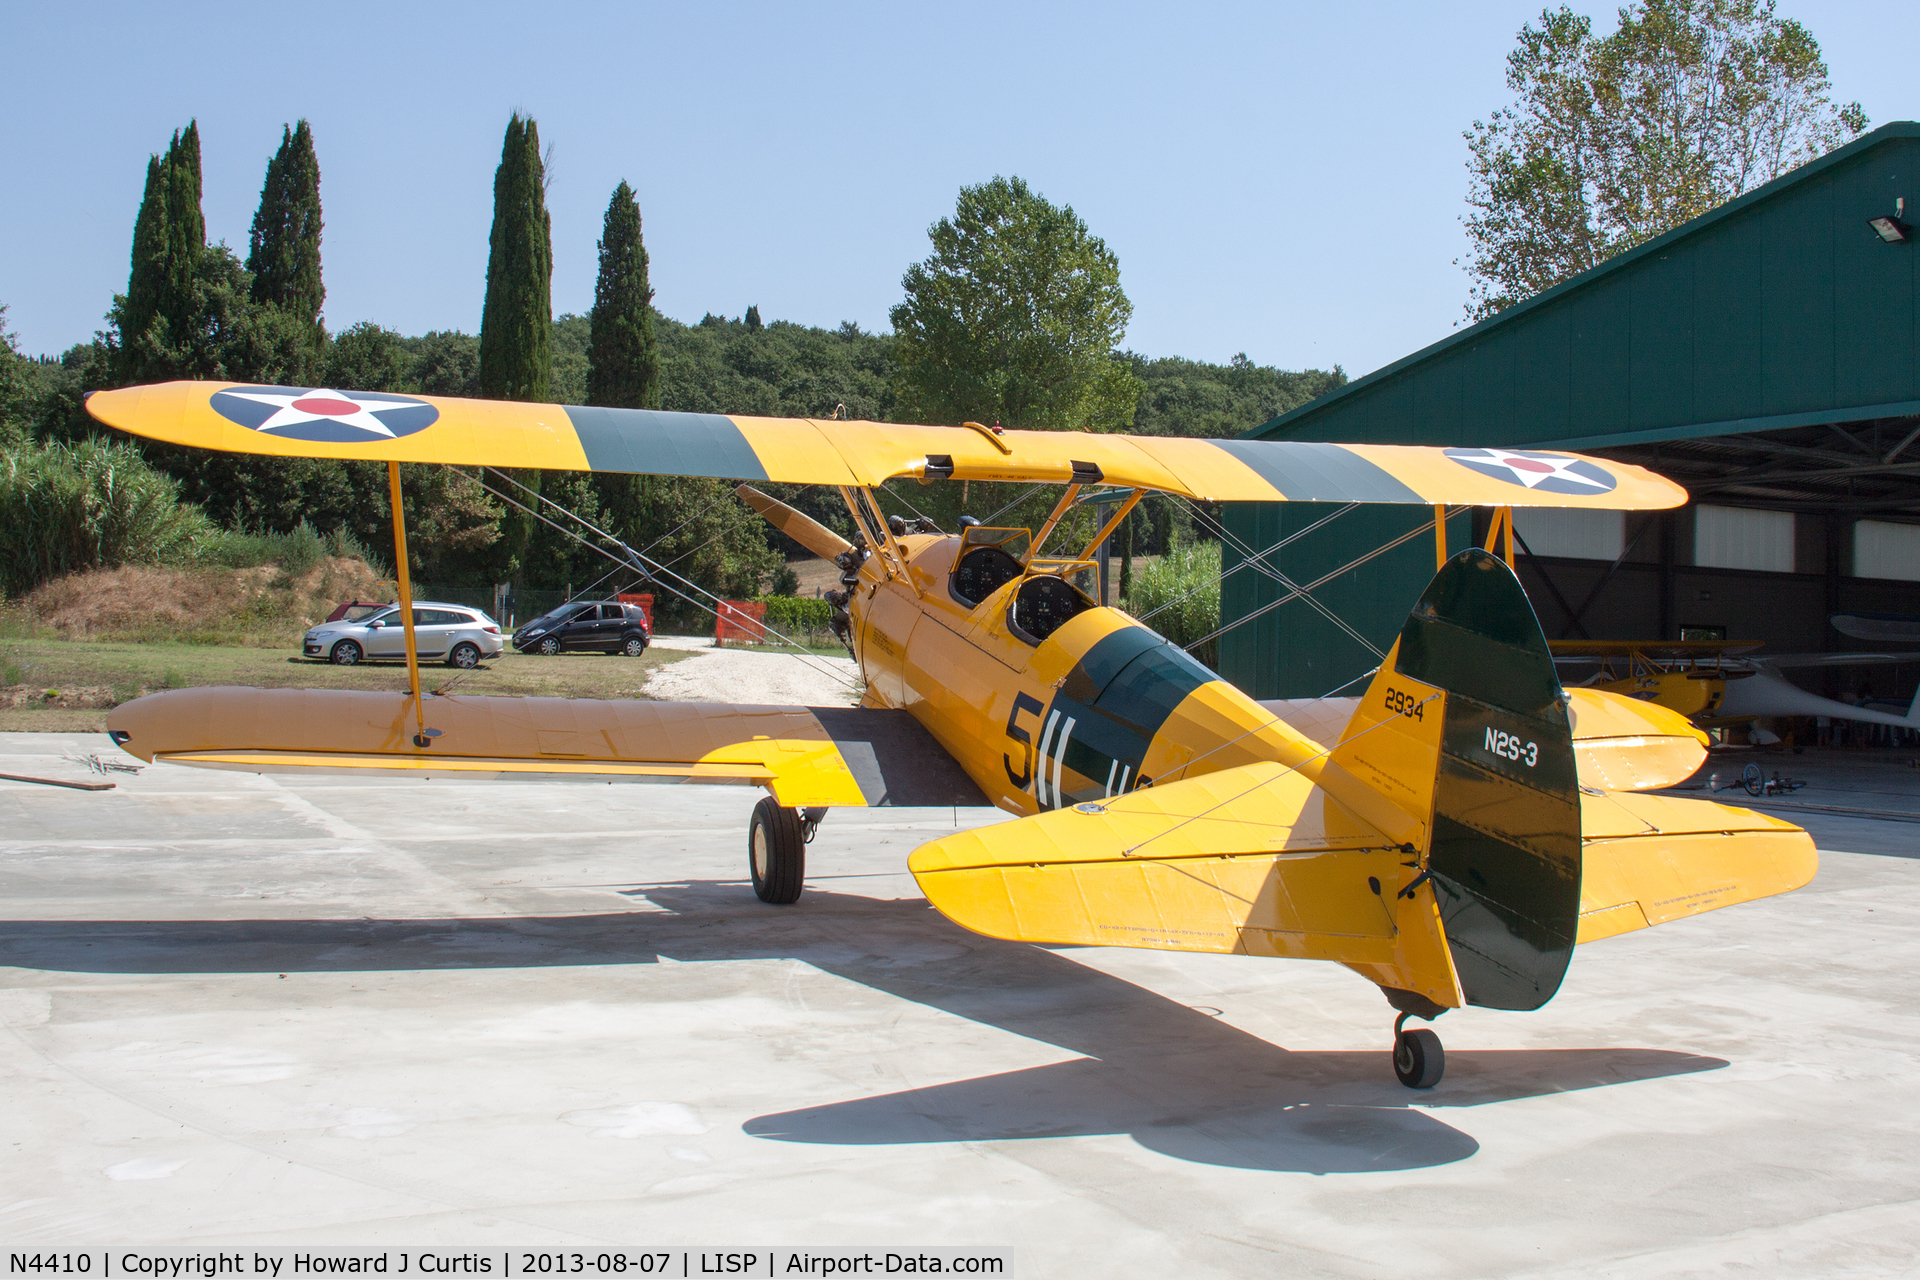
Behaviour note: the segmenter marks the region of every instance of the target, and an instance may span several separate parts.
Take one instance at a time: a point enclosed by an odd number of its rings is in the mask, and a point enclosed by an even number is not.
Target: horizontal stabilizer
[[[1655,791],[1676,785],[1692,775],[1705,761],[1709,737],[1678,713],[1656,704],[1596,689],[1572,689],[1569,707],[1578,780],[1582,786],[1607,790]],[[1296,731],[1329,748],[1360,727],[1352,723],[1362,700],[1357,698],[1263,700],[1260,705]]]
[[[1812,838],[1799,828],[1768,815],[1711,801],[1642,794],[1582,796],[1583,872],[1578,941],[1583,943],[1790,891],[1809,883],[1818,869],[1818,857]]]
[[[1445,1007],[1461,1003],[1431,894],[1398,895],[1418,874],[1412,857],[1296,773],[1276,763],[1258,763],[956,834],[918,848],[908,864],[929,901],[952,920],[988,936],[1044,943],[1093,944],[1335,960],[1348,964],[1382,985],[1417,992]]]

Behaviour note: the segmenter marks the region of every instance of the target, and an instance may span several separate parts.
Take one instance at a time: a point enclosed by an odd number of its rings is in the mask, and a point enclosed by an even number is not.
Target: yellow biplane
[[[1639,794],[1683,779],[1704,757],[1704,738],[1670,710],[1598,691],[1563,691],[1539,625],[1506,557],[1476,548],[1445,555],[1445,503],[1498,507],[1496,535],[1514,505],[1644,509],[1678,506],[1683,490],[1634,466],[1550,452],[1177,439],[728,416],[185,382],[95,393],[88,410],[107,425],[181,446],[388,462],[411,689],[408,694],[205,687],[149,695],[110,713],[112,739],[142,759],[252,771],[406,771],[417,775],[734,783],[765,788],[748,827],[749,875],[762,900],[789,904],[802,892],[806,844],[831,806],[992,803],[1018,818],[924,844],[908,864],[930,903],[961,926],[1002,939],[1335,960],[1377,984],[1395,1009],[1393,1066],[1410,1087],[1437,1083],[1444,1059],[1434,1032],[1405,1025],[1465,1005],[1529,1011],[1558,990],[1575,945],[1799,887],[1815,874],[1816,851],[1798,827],[1719,803]],[[778,527],[843,570],[835,620],[866,678],[861,707],[825,708],[422,695],[413,655],[398,463],[628,472],[835,486],[857,532],[851,541],[747,485],[739,492]],[[1081,586],[1095,549],[1147,491],[1206,501],[1386,502],[1433,506],[1438,571],[1362,697],[1261,704]],[[896,479],[1054,482],[1062,495],[1038,531],[966,525],[951,533],[881,515],[876,489]],[[1047,546],[1074,502],[1099,485],[1119,492],[1090,543],[1052,554]]]

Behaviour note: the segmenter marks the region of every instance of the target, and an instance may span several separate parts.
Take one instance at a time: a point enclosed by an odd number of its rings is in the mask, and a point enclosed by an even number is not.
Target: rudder
[[[1513,1010],[1538,1009],[1556,993],[1569,962],[1578,929],[1581,879],[1580,795],[1567,704],[1543,632],[1518,580],[1502,560],[1483,551],[1470,550],[1453,557],[1432,581],[1402,628],[1394,671],[1445,691],[1445,708],[1434,784],[1431,841],[1427,864],[1463,996],[1470,1005]]]

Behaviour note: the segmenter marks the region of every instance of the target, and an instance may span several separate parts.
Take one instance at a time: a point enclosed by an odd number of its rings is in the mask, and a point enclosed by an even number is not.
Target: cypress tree
[[[548,399],[552,370],[551,256],[550,219],[544,204],[544,174],[536,123],[513,114],[506,132],[501,162],[496,171],[489,265],[480,337],[479,391],[484,398],[541,401]]]
[[[195,280],[206,243],[204,216],[202,212],[202,166],[197,121],[191,121],[186,130],[174,136],[166,162],[166,202],[167,206],[165,290],[161,309],[172,326],[174,341],[183,341],[191,325],[194,306]]]
[[[643,242],[641,215],[632,189],[624,180],[616,187],[605,215],[594,306],[591,312],[586,400],[589,405],[634,408],[660,408],[659,359],[651,301],[654,295],[648,276],[649,259]]]
[[[745,327],[749,333],[759,333],[763,327],[763,323],[757,305],[749,305],[745,314],[744,321]]]
[[[197,121],[174,133],[164,158],[151,155],[143,195],[134,231],[127,294],[117,304],[116,326],[120,332],[122,376],[131,379],[171,372],[166,353],[178,353],[193,335],[198,307],[197,277],[205,250],[205,225],[201,207],[201,164]]]
[[[165,290],[167,229],[166,177],[161,156],[150,155],[142,201],[137,215],[132,244],[129,284],[120,317],[122,341],[126,349],[130,349],[138,336],[144,335],[159,315]]]
[[[278,306],[314,327],[318,338],[325,293],[322,277],[320,251],[322,215],[319,191],[320,174],[309,124],[302,118],[292,130],[283,126],[283,141],[267,167],[260,203],[252,224],[247,268],[253,276],[249,294],[253,303]]]

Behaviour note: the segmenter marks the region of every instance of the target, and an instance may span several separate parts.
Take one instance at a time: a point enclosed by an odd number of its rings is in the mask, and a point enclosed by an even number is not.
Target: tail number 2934
[[[1531,768],[1537,765],[1539,745],[1532,741],[1523,741],[1506,731],[1488,727],[1485,734],[1484,748],[1489,754],[1512,761],[1521,762]]]

